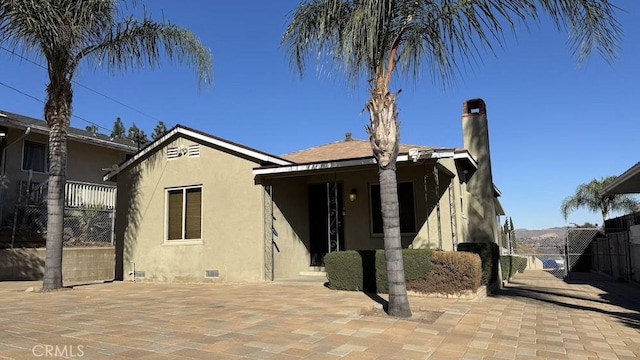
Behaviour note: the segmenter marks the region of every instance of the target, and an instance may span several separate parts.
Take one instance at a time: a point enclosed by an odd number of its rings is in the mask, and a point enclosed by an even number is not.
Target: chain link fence
[[[528,262],[527,268],[532,269],[544,270],[559,278],[565,278],[571,271],[580,272],[589,272],[593,267],[593,259],[592,250],[598,239],[604,236],[601,230],[597,228],[568,228],[564,234],[545,237],[539,237],[525,241],[518,241],[517,246],[513,242],[511,245],[512,253],[527,258]]]
[[[98,205],[75,207],[66,207],[64,211],[63,240],[65,247],[108,246],[113,245],[113,233],[115,210]],[[45,203],[44,205],[16,205],[12,227],[10,245],[5,239],[4,243],[5,247],[44,247],[46,242],[47,222],[47,208]]]

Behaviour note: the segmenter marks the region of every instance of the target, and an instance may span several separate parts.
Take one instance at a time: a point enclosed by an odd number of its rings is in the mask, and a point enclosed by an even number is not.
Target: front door
[[[324,256],[330,252],[344,250],[343,211],[343,188],[341,183],[331,182],[331,183],[309,184],[309,208],[310,240],[311,266],[324,266]]]

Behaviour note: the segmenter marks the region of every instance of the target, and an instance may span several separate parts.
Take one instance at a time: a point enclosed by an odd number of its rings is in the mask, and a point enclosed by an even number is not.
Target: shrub
[[[403,254],[407,289],[424,293],[435,293],[458,294],[465,290],[477,290],[481,284],[482,274],[481,258],[476,254],[461,252],[434,252],[424,249],[404,249]],[[385,259],[383,250],[376,251],[352,251],[334,252],[325,256],[325,267],[330,289],[384,293],[388,293],[388,284]]]
[[[516,272],[523,273],[527,266],[527,258],[522,257],[518,256],[513,256],[512,259],[512,270],[514,275]]]
[[[499,260],[499,249],[496,243],[483,242],[481,243],[462,243],[458,244],[458,251],[471,252],[479,255],[482,262],[482,285],[486,285],[489,286],[498,280],[498,268],[497,264]]]
[[[525,269],[527,264],[527,259],[523,257],[517,256],[500,256],[501,267],[502,273],[502,279],[507,280],[513,277],[518,272],[522,273]]]
[[[500,256],[501,274],[501,275],[502,280],[507,280],[513,275],[512,270],[513,272],[512,265],[512,256]]]
[[[379,293],[388,293],[388,283],[384,250],[366,250],[364,251],[345,251],[328,253],[325,257],[325,267],[330,289],[372,292]],[[426,249],[402,249],[405,272],[405,281],[409,281],[422,278],[429,272],[431,265],[431,251]]]
[[[482,270],[480,257],[476,254],[461,252],[434,252],[431,257],[431,271],[422,278],[415,280],[407,281],[407,289],[423,293],[459,294],[463,291],[468,290],[476,291],[481,286]]]

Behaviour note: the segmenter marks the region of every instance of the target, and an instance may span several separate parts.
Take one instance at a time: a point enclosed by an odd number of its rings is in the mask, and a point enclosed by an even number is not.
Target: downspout
[[[273,193],[273,189],[271,185],[268,185],[269,189],[270,205],[271,229],[271,281],[275,281],[275,251],[274,251],[276,246],[275,239],[275,217],[273,214],[274,208]]]

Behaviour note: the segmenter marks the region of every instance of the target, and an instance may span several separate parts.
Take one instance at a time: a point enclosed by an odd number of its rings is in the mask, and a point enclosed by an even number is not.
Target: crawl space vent
[[[219,271],[217,270],[206,270],[205,273],[205,278],[218,278],[219,276]]]
[[[135,271],[134,273],[134,277],[137,278],[145,278],[145,271]]]

